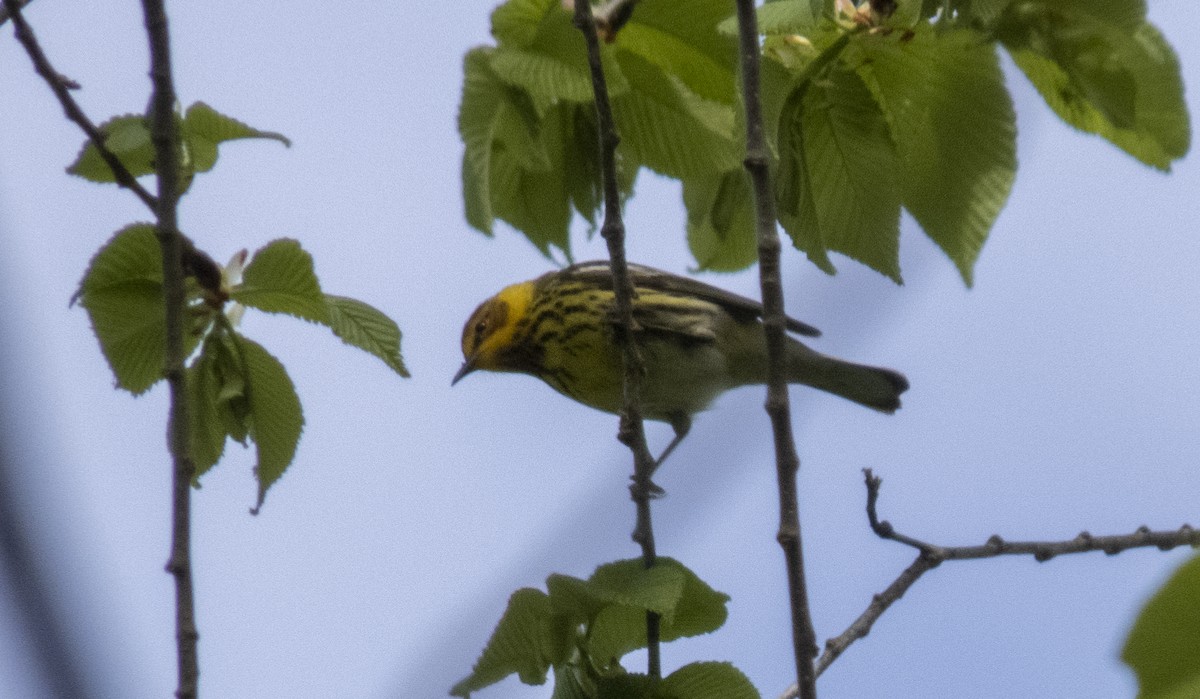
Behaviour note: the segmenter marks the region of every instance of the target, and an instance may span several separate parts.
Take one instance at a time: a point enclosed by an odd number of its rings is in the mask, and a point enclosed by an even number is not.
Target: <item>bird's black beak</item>
[[[452,386],[469,374],[476,370],[476,366],[471,358],[468,358],[454,376],[451,383]]]

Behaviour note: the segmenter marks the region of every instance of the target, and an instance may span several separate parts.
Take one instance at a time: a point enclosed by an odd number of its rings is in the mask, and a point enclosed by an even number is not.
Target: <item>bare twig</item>
[[[601,60],[599,42],[589,0],[575,0],[574,22],[585,38],[596,106],[605,207],[605,216],[601,231],[608,247],[617,315],[615,327],[618,343],[621,347],[624,373],[622,413],[618,437],[634,454],[634,473],[631,494],[637,508],[637,523],[632,537],[642,547],[643,561],[648,569],[656,562],[656,550],[652,524],[650,502],[655,489],[650,479],[656,464],[646,444],[640,400],[643,366],[642,359],[633,341],[634,322],[632,316],[633,289],[629,279],[624,244],[625,230],[622,218],[620,193],[616,173],[615,153],[620,140],[614,122]],[[647,637],[648,675],[661,678],[659,639],[659,614],[647,611]]]
[[[48,84],[58,99],[68,119],[77,124],[94,144],[102,158],[112,171],[118,185],[130,190],[152,210],[156,210],[157,204],[155,197],[148,192],[124,166],[116,155],[105,146],[105,137],[79,106],[69,92],[71,83],[55,70],[42,50],[31,29],[22,16],[20,7],[23,3],[18,0],[4,0],[4,6],[13,21],[16,38],[24,47],[33,62],[36,71]]]
[[[16,37],[29,55],[37,73],[45,80],[59,101],[68,119],[77,124],[90,140],[101,158],[109,167],[117,184],[133,192],[148,208],[157,213],[158,200],[144,188],[105,143],[105,136],[83,111],[69,92],[77,86],[54,69],[21,12],[22,7],[32,0],[2,0],[0,23],[11,17]],[[214,297],[223,300],[224,294],[220,286],[221,268],[210,256],[198,249],[189,238],[181,236],[181,250],[185,273],[195,277],[202,287],[209,291]]]
[[[7,2],[4,6],[0,6],[0,25],[2,25],[11,18],[13,12],[9,7]],[[15,0],[18,10],[23,8],[32,2],[32,0]]]
[[[192,699],[197,696],[199,672],[197,654],[198,633],[194,611],[194,594],[190,553],[190,490],[195,468],[191,452],[183,335],[183,319],[185,298],[182,236],[178,232],[176,208],[179,196],[179,142],[174,110],[176,100],[172,74],[168,25],[163,0],[142,0],[151,58],[150,76],[153,86],[150,116],[151,139],[154,145],[158,193],[156,234],[162,251],[163,281],[166,321],[166,377],[170,390],[170,416],[168,428],[168,442],[173,462],[173,520],[171,553],[166,568],[174,576],[176,589],[176,624],[178,663],[178,684],[175,695],[181,699]]]
[[[759,93],[759,45],[754,0],[736,0],[739,29],[739,49],[746,122],[746,149],[745,166],[753,183],[764,325],[768,352],[768,374],[766,410],[771,420],[775,446],[779,495],[780,521],[777,538],[784,552],[787,570],[797,679],[801,698],[812,699],[816,696],[813,660],[817,651],[805,580],[796,482],[799,464],[791,427],[789,399],[785,372],[786,328],[779,261],[781,244],[778,237]]]
[[[824,652],[816,664],[818,674],[826,669],[853,643],[867,635],[878,618],[894,603],[923,575],[945,561],[982,559],[1010,555],[1027,555],[1042,563],[1060,555],[1098,551],[1113,555],[1135,548],[1156,547],[1164,551],[1183,546],[1200,547],[1200,532],[1186,523],[1176,530],[1153,531],[1144,526],[1127,535],[1094,536],[1085,531],[1070,540],[1052,541],[1029,541],[1009,542],[995,534],[980,546],[942,546],[928,543],[897,532],[889,522],[877,518],[877,503],[882,481],[866,468],[864,472],[867,491],[867,516],[872,530],[879,536],[917,549],[919,556],[883,592],[876,594],[864,612],[841,634],[828,640]]]

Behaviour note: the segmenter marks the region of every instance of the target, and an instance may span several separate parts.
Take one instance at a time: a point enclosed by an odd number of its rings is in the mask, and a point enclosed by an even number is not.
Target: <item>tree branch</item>
[[[30,57],[36,72],[45,80],[60,103],[67,118],[81,128],[112,172],[117,185],[132,191],[148,208],[157,213],[158,200],[144,188],[105,143],[105,135],[86,115],[70,93],[70,89],[77,89],[78,85],[56,71],[40,46],[32,29],[25,20],[21,12],[22,7],[32,0],[4,0],[0,10],[0,23],[11,17],[15,35]],[[185,273],[195,277],[200,284],[216,298],[224,300],[225,292],[220,288],[221,268],[212,258],[198,248],[185,236],[181,236],[181,250]]]
[[[786,330],[779,258],[781,245],[778,237],[760,100],[759,45],[754,0],[737,0],[740,57],[746,126],[746,155],[744,163],[753,184],[764,325],[768,358],[766,410],[771,421],[775,447],[779,496],[780,520],[777,538],[784,552],[787,571],[797,680],[801,698],[813,699],[816,695],[813,660],[817,651],[805,579],[796,482],[799,466],[790,419],[790,407],[785,370]]]
[[[652,567],[657,559],[652,524],[650,502],[655,491],[651,479],[656,463],[646,444],[640,398],[644,364],[632,338],[635,329],[632,313],[633,289],[629,279],[624,243],[625,229],[622,217],[620,192],[617,180],[615,154],[620,140],[615,127],[601,60],[599,42],[589,0],[575,0],[574,23],[584,36],[596,106],[605,210],[601,232],[607,244],[613,281],[616,311],[616,338],[621,348],[624,373],[623,386],[623,403],[618,438],[632,450],[634,461],[633,483],[630,488],[637,512],[637,522],[632,538],[641,546],[645,567]],[[647,631],[648,675],[661,678],[659,614],[647,611]]]
[[[14,13],[6,1],[5,5],[0,7],[0,25],[2,25],[12,17]],[[32,0],[14,0],[18,10],[23,8],[32,2]]]
[[[13,21],[15,35],[30,57],[38,74],[45,80],[58,99],[68,119],[80,127],[98,150],[99,154],[112,171],[118,185],[130,190],[152,210],[156,210],[157,201],[136,179],[104,143],[106,137],[85,114],[68,90],[79,87],[55,70],[42,50],[34,34],[21,13],[21,6],[31,0],[4,0],[4,8]]]
[[[974,546],[942,546],[928,543],[897,532],[889,522],[878,519],[877,504],[882,480],[874,475],[870,469],[864,469],[867,492],[867,516],[872,530],[879,536],[917,549],[919,556],[882,593],[876,594],[864,612],[841,634],[828,640],[816,667],[818,675],[831,665],[851,644],[867,635],[878,618],[893,604],[923,575],[945,561],[982,559],[1010,555],[1028,555],[1042,563],[1060,555],[1100,551],[1112,556],[1133,548],[1156,547],[1164,551],[1183,546],[1200,547],[1200,531],[1185,523],[1177,530],[1152,531],[1146,525],[1127,535],[1094,536],[1085,531],[1070,540],[1008,542],[997,535],[991,536],[985,544]]]
[[[190,416],[188,412],[183,325],[185,297],[182,235],[178,231],[176,208],[179,196],[179,138],[175,116],[176,97],[173,83],[168,25],[163,0],[142,0],[151,60],[150,75],[153,86],[150,115],[151,138],[154,145],[158,195],[156,234],[162,251],[163,281],[166,321],[166,378],[170,391],[170,416],[168,426],[168,443],[173,463],[173,520],[171,553],[166,569],[175,578],[178,681],[176,696],[180,699],[193,699],[197,696],[199,672],[197,654],[198,633],[194,611],[194,591],[190,554],[190,493],[195,467],[191,452]]]

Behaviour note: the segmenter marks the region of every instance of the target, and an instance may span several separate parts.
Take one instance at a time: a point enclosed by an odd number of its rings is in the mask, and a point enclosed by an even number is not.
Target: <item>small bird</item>
[[[452,385],[476,370],[525,373],[538,377],[557,391],[581,403],[611,413],[619,413],[623,405],[623,363],[615,332],[616,318],[612,275],[607,261],[582,262],[505,288],[481,304],[465,323],[461,342],[465,361],[452,380]],[[710,285],[642,265],[628,264],[628,274],[635,292],[632,305],[634,336],[645,367],[640,396],[644,417],[670,423],[676,436],[657,460],[660,464],[688,433],[693,415],[707,408],[718,395],[737,386],[766,383],[768,359],[760,303]],[[790,336],[785,347],[788,383],[802,383],[888,414],[900,408],[900,396],[909,386],[907,379],[896,371],[853,363],[816,352]],[[820,331],[795,319],[786,318],[788,331],[815,338]]]

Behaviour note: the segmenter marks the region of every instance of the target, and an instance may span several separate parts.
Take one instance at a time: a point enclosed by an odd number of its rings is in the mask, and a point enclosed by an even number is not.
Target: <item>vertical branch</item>
[[[746,126],[746,157],[744,163],[753,185],[765,330],[769,362],[766,409],[771,421],[775,446],[780,507],[780,522],[777,538],[784,552],[788,578],[796,666],[801,698],[810,699],[816,696],[813,661],[818,651],[808,601],[804,572],[796,480],[799,464],[791,429],[790,408],[785,371],[785,351],[786,331],[779,260],[781,247],[777,231],[760,100],[759,45],[754,0],[736,0],[739,29],[739,47]]]
[[[190,422],[187,409],[186,378],[184,370],[183,317],[185,297],[181,236],[177,224],[179,153],[168,27],[163,0],[142,0],[149,43],[151,63],[150,74],[153,86],[150,115],[151,137],[154,145],[158,191],[156,232],[162,252],[166,326],[166,352],[165,375],[170,391],[170,415],[168,425],[168,443],[173,463],[173,512],[172,545],[167,570],[174,576],[176,591],[176,626],[178,661],[178,686],[175,695],[181,699],[193,699],[198,693],[197,629],[194,612],[194,595],[190,555],[190,490],[195,466],[190,451]]]
[[[631,493],[637,509],[637,523],[632,537],[641,547],[646,568],[652,567],[656,559],[650,504],[653,487],[650,479],[656,464],[646,445],[640,401],[640,392],[644,366],[633,340],[632,298],[634,293],[629,279],[624,244],[625,230],[622,218],[620,193],[616,175],[615,151],[620,141],[614,123],[601,61],[599,42],[589,0],[575,0],[574,20],[585,39],[594,92],[600,145],[605,214],[601,232],[607,244],[613,281],[617,317],[615,327],[618,343],[621,347],[624,372],[623,397],[619,439],[631,449],[634,457],[634,473]],[[647,612],[648,675],[661,678],[659,643],[659,614]]]

